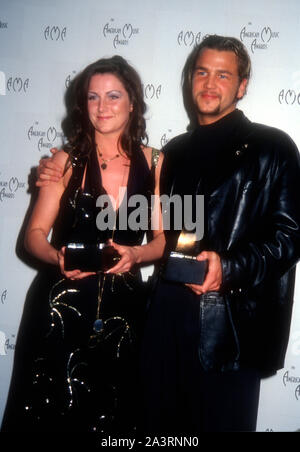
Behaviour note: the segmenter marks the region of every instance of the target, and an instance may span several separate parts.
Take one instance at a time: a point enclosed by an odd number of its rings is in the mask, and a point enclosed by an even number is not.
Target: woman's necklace
[[[93,325],[93,329],[96,334],[102,333],[104,328],[105,322],[100,316],[100,308],[102,300],[105,283],[107,274],[106,273],[102,274],[99,271],[98,278],[98,299],[96,316],[96,320],[95,320]],[[116,213],[114,225],[113,227],[111,240],[114,240],[114,236],[116,228],[117,215]],[[126,166],[125,166],[122,177],[122,181],[120,187],[124,186],[125,177],[126,171]],[[119,153],[118,155],[108,160],[113,160],[114,158],[119,157]],[[119,194],[118,197],[116,207],[119,202]],[[97,152],[99,153],[98,149],[98,145],[97,148]],[[114,258],[118,260],[120,259],[118,258]],[[106,168],[106,164],[105,166],[104,170]],[[103,166],[105,163],[104,161]]]
[[[99,156],[103,163],[100,164],[101,167],[104,171],[107,167],[107,163],[119,157],[120,157],[120,155],[119,153],[117,154],[113,157],[108,159],[104,158],[102,153],[100,151],[97,144],[97,152]]]

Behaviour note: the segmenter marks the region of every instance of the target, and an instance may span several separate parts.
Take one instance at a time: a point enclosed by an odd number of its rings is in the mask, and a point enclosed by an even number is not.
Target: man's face
[[[242,98],[245,92],[247,84],[247,79],[240,80],[238,74],[238,62],[237,57],[233,51],[221,51],[204,48],[201,52],[196,63],[192,81],[192,91],[193,99],[197,109],[198,120],[201,125],[209,124],[217,121],[235,109],[237,100]]]

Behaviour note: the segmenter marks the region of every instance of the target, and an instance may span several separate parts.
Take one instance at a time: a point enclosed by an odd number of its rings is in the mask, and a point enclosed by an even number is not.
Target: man
[[[142,430],[148,434],[197,434],[204,431],[255,431],[261,378],[274,373],[283,366],[288,339],[292,307],[296,264],[299,258],[300,240],[299,234],[300,212],[298,198],[300,179],[299,153],[291,139],[283,131],[250,122],[236,107],[238,101],[245,95],[250,75],[250,59],[242,43],[236,39],[218,36],[208,36],[193,50],[186,63],[183,73],[184,100],[190,119],[190,131],[171,140],[166,147],[161,180],[161,193],[169,195],[205,195],[205,234],[196,249],[200,249],[197,260],[208,259],[208,272],[202,285],[171,282],[165,278],[163,268],[156,282],[151,302],[142,353],[143,419]],[[179,233],[172,227],[166,231],[166,255],[176,248]]]
[[[163,272],[156,286],[149,314],[142,357],[142,366],[145,400],[145,423],[147,433],[198,433],[204,431],[254,431],[256,426],[261,377],[274,373],[283,366],[289,334],[296,264],[299,258],[299,241],[300,211],[298,197],[300,190],[299,152],[291,139],[283,132],[266,126],[252,123],[235,106],[245,94],[250,75],[250,59],[244,46],[237,39],[218,36],[207,36],[193,51],[188,59],[183,72],[184,101],[190,118],[190,131],[173,139],[166,146],[161,182],[161,193],[170,195],[205,194],[205,233],[200,245],[198,260],[208,259],[209,265],[207,276],[202,285],[190,284],[186,286],[167,281]],[[168,252],[176,248],[179,232],[171,229],[165,232]]]

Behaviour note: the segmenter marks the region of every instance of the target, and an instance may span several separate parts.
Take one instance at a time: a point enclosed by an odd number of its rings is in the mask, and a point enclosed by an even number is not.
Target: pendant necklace
[[[104,288],[107,274],[105,273],[101,276],[99,273],[98,282],[98,300],[97,306],[96,319],[93,324],[93,329],[96,334],[102,333],[104,328],[104,322],[102,318],[100,316],[100,307],[103,295]],[[97,146],[97,150],[99,155],[104,161],[104,163],[100,165],[104,170],[107,167],[106,162],[110,161],[118,157],[121,154],[117,154],[114,158],[104,160],[102,156],[99,152]],[[115,221],[112,232],[112,241],[114,238],[115,231],[116,227],[116,222],[117,218],[115,216]],[[124,169],[121,186],[123,186],[125,178],[126,168],[126,166]],[[104,164],[104,169],[103,167]]]
[[[97,147],[97,152],[99,156],[103,163],[100,164],[101,167],[104,171],[107,167],[107,163],[115,159],[120,157],[120,155],[119,153],[117,154],[113,157],[108,159],[104,158],[102,153],[100,151],[98,147],[98,145],[96,145]]]

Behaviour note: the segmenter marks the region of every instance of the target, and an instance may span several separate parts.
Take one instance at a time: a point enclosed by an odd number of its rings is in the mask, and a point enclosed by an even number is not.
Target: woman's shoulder
[[[71,162],[69,156],[69,154],[62,149],[59,149],[52,157],[52,162],[56,165],[60,167],[60,168],[63,172],[62,182],[65,187],[66,187],[70,179],[72,172],[72,167]]]
[[[61,166],[65,166],[69,157],[68,153],[67,153],[62,149],[61,149],[56,152],[55,153],[52,157],[53,164],[54,163],[55,163]]]

